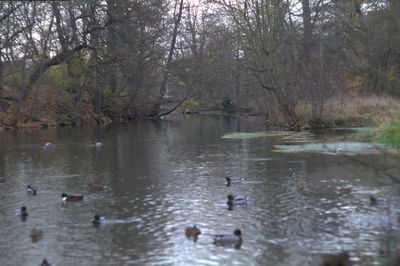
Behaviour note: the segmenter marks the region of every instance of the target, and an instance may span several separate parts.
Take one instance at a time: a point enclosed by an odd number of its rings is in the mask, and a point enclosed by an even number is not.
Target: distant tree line
[[[102,112],[115,118],[134,113],[157,119],[183,106],[190,108],[216,108],[242,111],[260,110],[270,119],[280,120],[293,129],[299,129],[299,118],[295,107],[300,103],[309,104],[311,112],[310,123],[317,127],[323,119],[324,105],[328,99],[349,89],[370,94],[389,94],[395,97],[400,97],[400,0],[202,0],[197,1],[179,0],[113,0],[97,1],[70,0],[55,2],[0,1],[0,110],[7,111],[11,105],[18,121],[20,116],[33,115],[41,88],[55,88],[76,107],[89,99],[97,112]]]

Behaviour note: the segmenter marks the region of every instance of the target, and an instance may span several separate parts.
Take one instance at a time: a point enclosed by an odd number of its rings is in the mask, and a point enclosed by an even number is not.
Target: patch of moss
[[[378,138],[379,142],[384,143],[392,144],[398,148],[400,148],[400,122],[395,122],[386,127],[383,128],[378,136]]]

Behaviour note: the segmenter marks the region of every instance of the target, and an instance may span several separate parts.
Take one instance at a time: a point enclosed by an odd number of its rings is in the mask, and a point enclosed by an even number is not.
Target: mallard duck
[[[375,196],[371,195],[369,198],[371,207],[372,206],[375,206],[377,204],[377,200]]]
[[[76,194],[70,195],[66,193],[62,193],[62,200],[65,201],[79,201],[83,200],[84,197],[85,196]]]
[[[35,190],[32,186],[28,185],[27,184],[27,188],[26,188],[28,193],[34,195],[38,194],[37,193],[36,188]]]
[[[214,244],[219,245],[241,245],[242,241],[243,241],[242,236],[241,230],[240,229],[236,229],[233,233],[234,234],[228,234],[212,235],[213,241],[214,239]]]
[[[26,206],[22,206],[24,207],[21,207],[19,215],[24,218],[25,218],[30,214],[28,214]]]
[[[384,204],[384,202],[385,200],[381,198],[378,198],[372,195],[369,197],[370,205],[371,206],[375,206]]]
[[[197,238],[201,233],[200,229],[195,225],[192,227],[186,227],[185,230],[185,234],[187,238]]]
[[[230,193],[227,197],[228,199],[227,204],[230,205],[246,205],[247,203],[248,197],[246,196],[234,196],[231,194]]]
[[[348,252],[340,252],[342,253],[334,254],[326,254],[322,255],[321,260],[320,266],[350,266],[351,264],[351,262],[350,257]]]
[[[44,150],[49,150],[53,148],[53,144],[49,142],[46,142],[43,147]]]
[[[50,266],[51,264],[45,259],[44,258],[40,266]]]
[[[100,217],[97,213],[96,215],[95,213],[94,218],[92,221],[92,224],[95,225],[100,225],[101,223],[101,215]]]
[[[233,184],[241,184],[244,180],[244,178],[235,178],[235,179],[228,177],[224,178],[226,179],[226,184],[228,187]]]
[[[350,194],[352,192],[352,188],[351,186],[347,186],[345,187],[340,187],[338,190],[340,195],[341,194]]]
[[[33,228],[30,235],[32,243],[36,243],[37,242],[43,238],[43,234],[44,234],[42,230],[34,228]]]

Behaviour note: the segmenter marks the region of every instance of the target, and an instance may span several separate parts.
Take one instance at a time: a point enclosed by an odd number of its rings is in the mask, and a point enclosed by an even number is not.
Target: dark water
[[[228,120],[220,118],[195,118],[155,122],[147,121],[134,124],[86,129],[69,128],[31,131],[5,132],[0,134],[0,265],[39,265],[44,257],[54,265],[318,265],[319,254],[349,250],[353,263],[361,265],[370,264],[381,249],[387,246],[389,236],[393,236],[399,228],[397,218],[400,208],[399,186],[392,176],[400,176],[399,158],[385,155],[339,156],[312,154],[285,154],[272,152],[272,146],[279,143],[277,138],[261,138],[246,140],[220,139],[226,133],[240,131],[258,131],[263,129],[262,123],[255,120]],[[204,234],[233,232],[236,227],[242,229],[244,241],[240,249],[213,245],[210,237]],[[248,206],[228,210],[225,202],[228,193],[250,196]],[[203,232],[196,243],[184,237],[184,227],[196,224]],[[61,192],[85,194],[84,202],[62,204]],[[230,187],[224,185],[225,176],[248,178],[249,183]],[[33,244],[29,236],[33,227],[44,231],[43,239]],[[96,229],[90,222],[95,213],[105,216],[107,222]],[[88,193],[89,183],[108,185],[108,189],[102,192]],[[15,212],[24,205],[28,207],[29,217],[24,223]],[[374,195],[384,200],[378,207],[369,206],[369,195]],[[25,190],[27,183],[37,188],[38,196],[28,195]],[[45,151],[42,146],[47,140],[55,144],[54,150]],[[92,144],[99,139],[105,145],[97,150]],[[351,192],[340,189],[344,187],[351,187]]]

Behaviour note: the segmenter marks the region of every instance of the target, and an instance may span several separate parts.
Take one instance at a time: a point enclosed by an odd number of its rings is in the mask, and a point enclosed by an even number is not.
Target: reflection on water
[[[382,155],[364,155],[354,158],[316,154],[285,154],[272,152],[273,146],[279,144],[279,138],[271,137],[248,139],[221,139],[223,135],[232,132],[255,132],[263,129],[263,124],[256,120],[228,120],[216,118],[194,117],[189,120],[147,121],[126,125],[83,129],[71,128],[31,131],[5,132],[0,135],[0,213],[2,229],[0,233],[0,265],[38,265],[44,258],[57,265],[316,265],[321,253],[349,251],[352,261],[361,264],[372,262],[389,235],[387,229],[399,230],[397,219],[400,205],[399,186],[382,171],[375,170],[374,165],[391,165],[386,171],[394,176],[399,175],[398,159]],[[210,235],[224,233],[231,234],[237,227],[243,232],[243,243],[239,249],[214,245]],[[226,203],[228,194],[249,196],[248,206],[236,206],[230,211]],[[62,192],[85,195],[84,201],[63,204],[60,196]],[[185,237],[184,229],[195,224],[202,232],[195,243]],[[29,239],[32,228],[40,228],[45,233],[40,241],[33,243]],[[25,222],[21,222],[15,212],[26,205],[30,214]],[[245,178],[245,182],[227,187],[225,177]],[[106,217],[99,227],[92,226],[94,213]],[[384,199],[382,206],[370,206],[370,195]],[[88,193],[88,188],[97,184],[108,186],[105,190]],[[38,191],[35,197],[26,193],[26,184],[32,185]],[[44,151],[43,146],[47,142],[53,143],[54,149]],[[97,140],[103,142],[100,150],[93,145]]]

